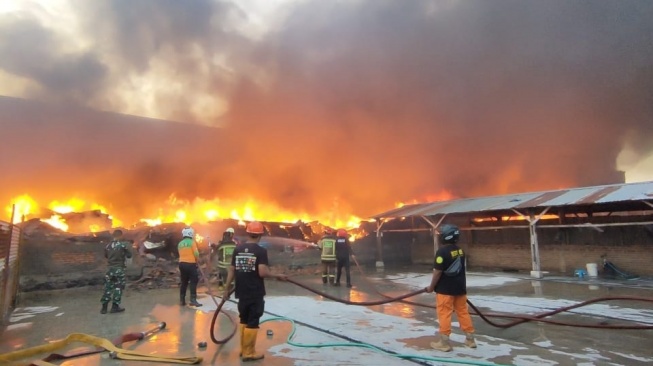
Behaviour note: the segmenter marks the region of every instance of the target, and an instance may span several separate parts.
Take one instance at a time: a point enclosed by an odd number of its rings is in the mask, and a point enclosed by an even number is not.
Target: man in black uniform
[[[268,257],[267,250],[258,244],[265,230],[262,223],[254,221],[249,223],[246,228],[249,237],[245,243],[238,245],[234,251],[231,264],[229,268],[223,298],[228,300],[231,283],[235,278],[235,295],[238,300],[238,308],[240,321],[241,339],[241,353],[242,361],[252,361],[264,358],[264,354],[257,354],[255,348],[260,318],[263,314],[265,290],[264,277],[275,278],[286,281],[287,276],[282,274],[272,274],[268,266]]]
[[[434,267],[431,284],[425,290],[429,293],[436,292],[436,308],[439,325],[439,332],[440,336],[437,342],[431,342],[431,346],[437,350],[448,352],[452,350],[449,338],[451,331],[451,323],[452,313],[456,313],[461,328],[466,334],[465,346],[472,348],[477,348],[473,334],[475,330],[467,307],[465,255],[462,249],[456,245],[459,238],[459,230],[457,226],[447,224],[440,227],[440,240],[444,245],[438,249],[435,256]]]
[[[352,287],[351,281],[350,268],[350,257],[355,258],[351,248],[351,245],[348,239],[348,235],[346,229],[339,229],[337,232],[336,247],[337,269],[337,273],[336,277],[335,286],[340,286],[340,280],[342,272],[342,268],[345,267],[346,280],[346,284],[348,288]]]

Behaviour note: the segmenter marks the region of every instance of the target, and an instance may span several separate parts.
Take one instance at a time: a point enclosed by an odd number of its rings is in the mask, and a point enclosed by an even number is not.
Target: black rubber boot
[[[102,306],[101,310],[101,314],[106,314],[108,309],[108,303],[103,303]]]
[[[125,308],[120,307],[119,304],[113,303],[111,308],[110,313],[115,313],[124,312],[125,310]]]
[[[191,306],[197,307],[201,307],[203,305],[197,301],[195,297],[191,297],[189,304]]]
[[[185,306],[186,305],[185,296],[180,296],[180,304],[181,306]]]

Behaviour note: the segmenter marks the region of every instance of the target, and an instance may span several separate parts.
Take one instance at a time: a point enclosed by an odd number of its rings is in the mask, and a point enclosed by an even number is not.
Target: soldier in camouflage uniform
[[[132,258],[132,254],[129,248],[129,244],[125,241],[121,240],[123,234],[121,230],[115,230],[113,233],[113,240],[105,248],[104,254],[108,261],[108,268],[105,277],[104,293],[101,299],[102,306],[101,313],[106,315],[109,301],[113,301],[110,311],[112,313],[122,312],[126,309],[120,307],[122,292],[126,286],[125,269],[125,262],[126,258]]]

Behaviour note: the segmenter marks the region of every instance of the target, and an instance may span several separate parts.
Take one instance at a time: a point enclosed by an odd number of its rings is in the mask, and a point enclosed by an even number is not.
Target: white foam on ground
[[[516,282],[524,281],[523,279],[506,276],[490,276],[476,275],[468,273],[467,276],[467,288],[494,287]],[[431,272],[427,274],[419,273],[400,273],[396,275],[389,275],[385,277],[385,280],[389,280],[395,283],[405,285],[411,288],[417,289],[424,288],[430,284],[432,276]]]
[[[495,296],[477,295],[471,294],[467,295],[474,305],[496,312],[519,314],[535,314],[573,305],[580,302],[563,299],[551,299],[540,297]],[[652,324],[653,310],[622,307],[607,302],[587,305],[577,309],[570,310],[571,313],[598,317],[617,318],[628,321],[637,322],[643,324]],[[526,280],[513,277],[501,276],[497,277],[467,274],[467,287],[488,287],[499,286]],[[409,273],[402,273],[392,276],[386,276],[387,280],[415,289],[424,288],[430,283],[431,274]]]
[[[611,351],[610,352],[610,353],[626,358],[631,359],[637,361],[650,363],[653,362],[653,357],[641,357],[631,354],[627,354]]]
[[[490,311],[495,312],[518,314],[535,314],[576,304],[580,302],[563,299],[551,299],[539,297],[526,298],[513,296],[501,296],[469,295],[469,300],[478,307],[489,309]],[[607,304],[608,303],[595,303],[575,309],[569,311],[573,313],[604,318],[618,318],[623,320],[647,324],[651,324],[653,317],[653,310],[649,309],[636,309]]]
[[[409,340],[424,337],[434,337],[437,324],[429,324],[413,319],[379,313],[368,308],[342,304],[328,300],[323,301],[308,297],[294,296],[267,296],[266,301],[266,311],[342,335],[359,342],[364,342],[396,353],[438,358],[444,360],[448,358],[458,360],[463,359],[489,362],[500,357],[514,357],[512,363],[519,365],[556,365],[557,362],[542,359],[538,356],[524,355],[516,355],[529,349],[518,343],[510,343],[503,339],[481,335],[477,336],[478,349],[474,350],[463,347],[464,335],[453,333],[450,338],[454,344],[454,351],[446,354],[433,350],[415,347],[407,343]],[[304,348],[281,344],[267,350],[277,356],[295,359],[295,364],[308,366],[349,364],[354,365],[380,364],[395,365],[406,364],[406,362],[385,354],[359,348],[342,347]],[[297,331],[293,340],[299,344],[347,343],[347,340],[314,330],[297,323]],[[579,360],[595,361],[604,358],[595,352],[579,355],[559,351],[555,353],[576,357]],[[206,298],[199,301],[205,305],[199,309],[208,312],[214,310],[215,306],[211,300]],[[237,312],[237,305],[228,301],[223,309]],[[541,346],[551,346],[550,342],[541,343]],[[271,318],[267,313],[261,320]]]
[[[38,314],[46,313],[55,311],[59,307],[50,307],[44,306],[42,307],[34,307],[16,308],[12,313],[10,317],[10,323],[13,323],[21,321],[25,319],[31,318]]]
[[[529,355],[527,346],[500,338],[477,334],[478,349],[474,350],[463,347],[464,335],[453,333],[450,338],[454,344],[454,351],[447,354],[414,346],[414,339],[434,337],[437,330],[437,323],[426,323],[409,316],[405,317],[379,312],[366,307],[353,306],[306,296],[266,296],[266,311],[282,316],[362,342],[397,353],[442,358],[473,360],[491,362],[495,359],[510,359],[512,364],[540,366],[558,365],[558,361],[548,360],[541,355]],[[294,365],[312,366],[325,365],[367,365],[371,364],[396,365],[406,365],[406,361],[381,353],[359,348],[344,347],[306,348],[295,347],[284,343],[267,350],[276,356],[294,359]],[[570,300],[535,297],[527,298],[512,296],[469,296],[473,303],[492,312],[533,314],[578,303]],[[593,304],[576,310],[576,312],[592,316],[608,316],[634,321],[650,321],[653,317],[653,310],[628,308],[602,304]],[[560,355],[576,364],[592,365],[611,361],[597,350],[588,348],[573,353],[555,348],[551,341],[545,339],[531,344],[549,350],[552,355]],[[299,324],[293,341],[304,344],[343,343],[347,340]],[[430,281],[430,275],[405,273],[397,276],[387,276],[394,282],[423,289],[425,281]],[[475,283],[478,287],[497,286],[523,280],[503,276],[497,277],[473,276],[479,278]],[[217,308],[212,300],[206,297],[199,300],[205,305],[197,310],[209,312]],[[638,361],[651,361],[652,359],[611,352],[622,357]],[[237,304],[227,301],[223,309],[237,313]],[[383,312],[384,306],[374,308]],[[270,318],[267,313],[261,320]],[[453,324],[455,333],[458,326]],[[401,314],[395,310],[391,314]]]
[[[8,325],[6,328],[7,331],[14,330],[22,329],[31,328],[33,323],[31,322],[27,322],[25,323],[21,323]]]

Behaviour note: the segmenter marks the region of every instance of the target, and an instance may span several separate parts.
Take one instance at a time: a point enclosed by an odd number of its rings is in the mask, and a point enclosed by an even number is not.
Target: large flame
[[[296,212],[282,208],[274,204],[267,204],[251,199],[240,200],[224,199],[217,199],[209,200],[198,198],[192,201],[178,199],[175,195],[170,195],[169,199],[157,207],[151,216],[142,218],[128,224],[128,226],[136,226],[141,225],[152,226],[174,222],[187,224],[202,223],[224,219],[236,219],[243,225],[248,221],[256,220],[289,223],[318,221],[331,227],[354,228],[360,225],[361,219],[351,214],[330,212],[323,214],[310,214],[306,212]],[[40,204],[28,193],[14,198],[6,208],[7,217],[11,217],[12,207],[16,208],[14,219],[14,223],[36,218],[52,226],[64,231],[69,231],[69,225],[63,215],[71,213],[89,211],[97,211],[109,215],[106,205],[76,197],[65,200],[54,200],[46,204]],[[113,227],[123,226],[118,209],[109,216]],[[96,224],[89,224],[87,232],[97,232],[101,228]]]
[[[67,221],[60,216],[60,215],[56,214],[49,217],[51,218],[45,219],[41,219],[41,221],[46,223],[54,227],[63,231],[68,231],[69,229],[69,225],[65,222]]]
[[[242,226],[248,221],[257,220],[293,224],[299,222],[310,222],[317,221],[329,227],[350,229],[359,227],[362,219],[354,215],[344,212],[330,212],[318,213],[298,212],[282,208],[275,204],[262,202],[250,198],[242,200],[232,199],[214,199],[210,200],[198,198],[191,201],[179,199],[172,193],[167,201],[157,206],[152,215],[127,223],[129,227],[142,226],[156,226],[165,223],[184,223],[188,225],[196,223],[201,224],[224,219],[237,219]],[[50,225],[63,231],[69,231],[69,224],[63,215],[88,211],[98,211],[105,215],[109,215],[107,208],[112,205],[95,202],[78,197],[73,197],[66,200],[53,200],[46,204],[39,204],[31,195],[24,194],[14,198],[6,208],[7,217],[11,217],[12,209],[15,205],[14,223],[36,218]],[[423,198],[396,204],[399,208],[405,204],[447,200],[454,197],[449,191],[442,191]],[[120,210],[115,209],[108,218],[112,220],[112,227],[118,227],[123,226]],[[96,232],[102,229],[97,223],[92,223],[85,226],[87,232]],[[352,241],[358,239],[356,235],[351,236]]]

